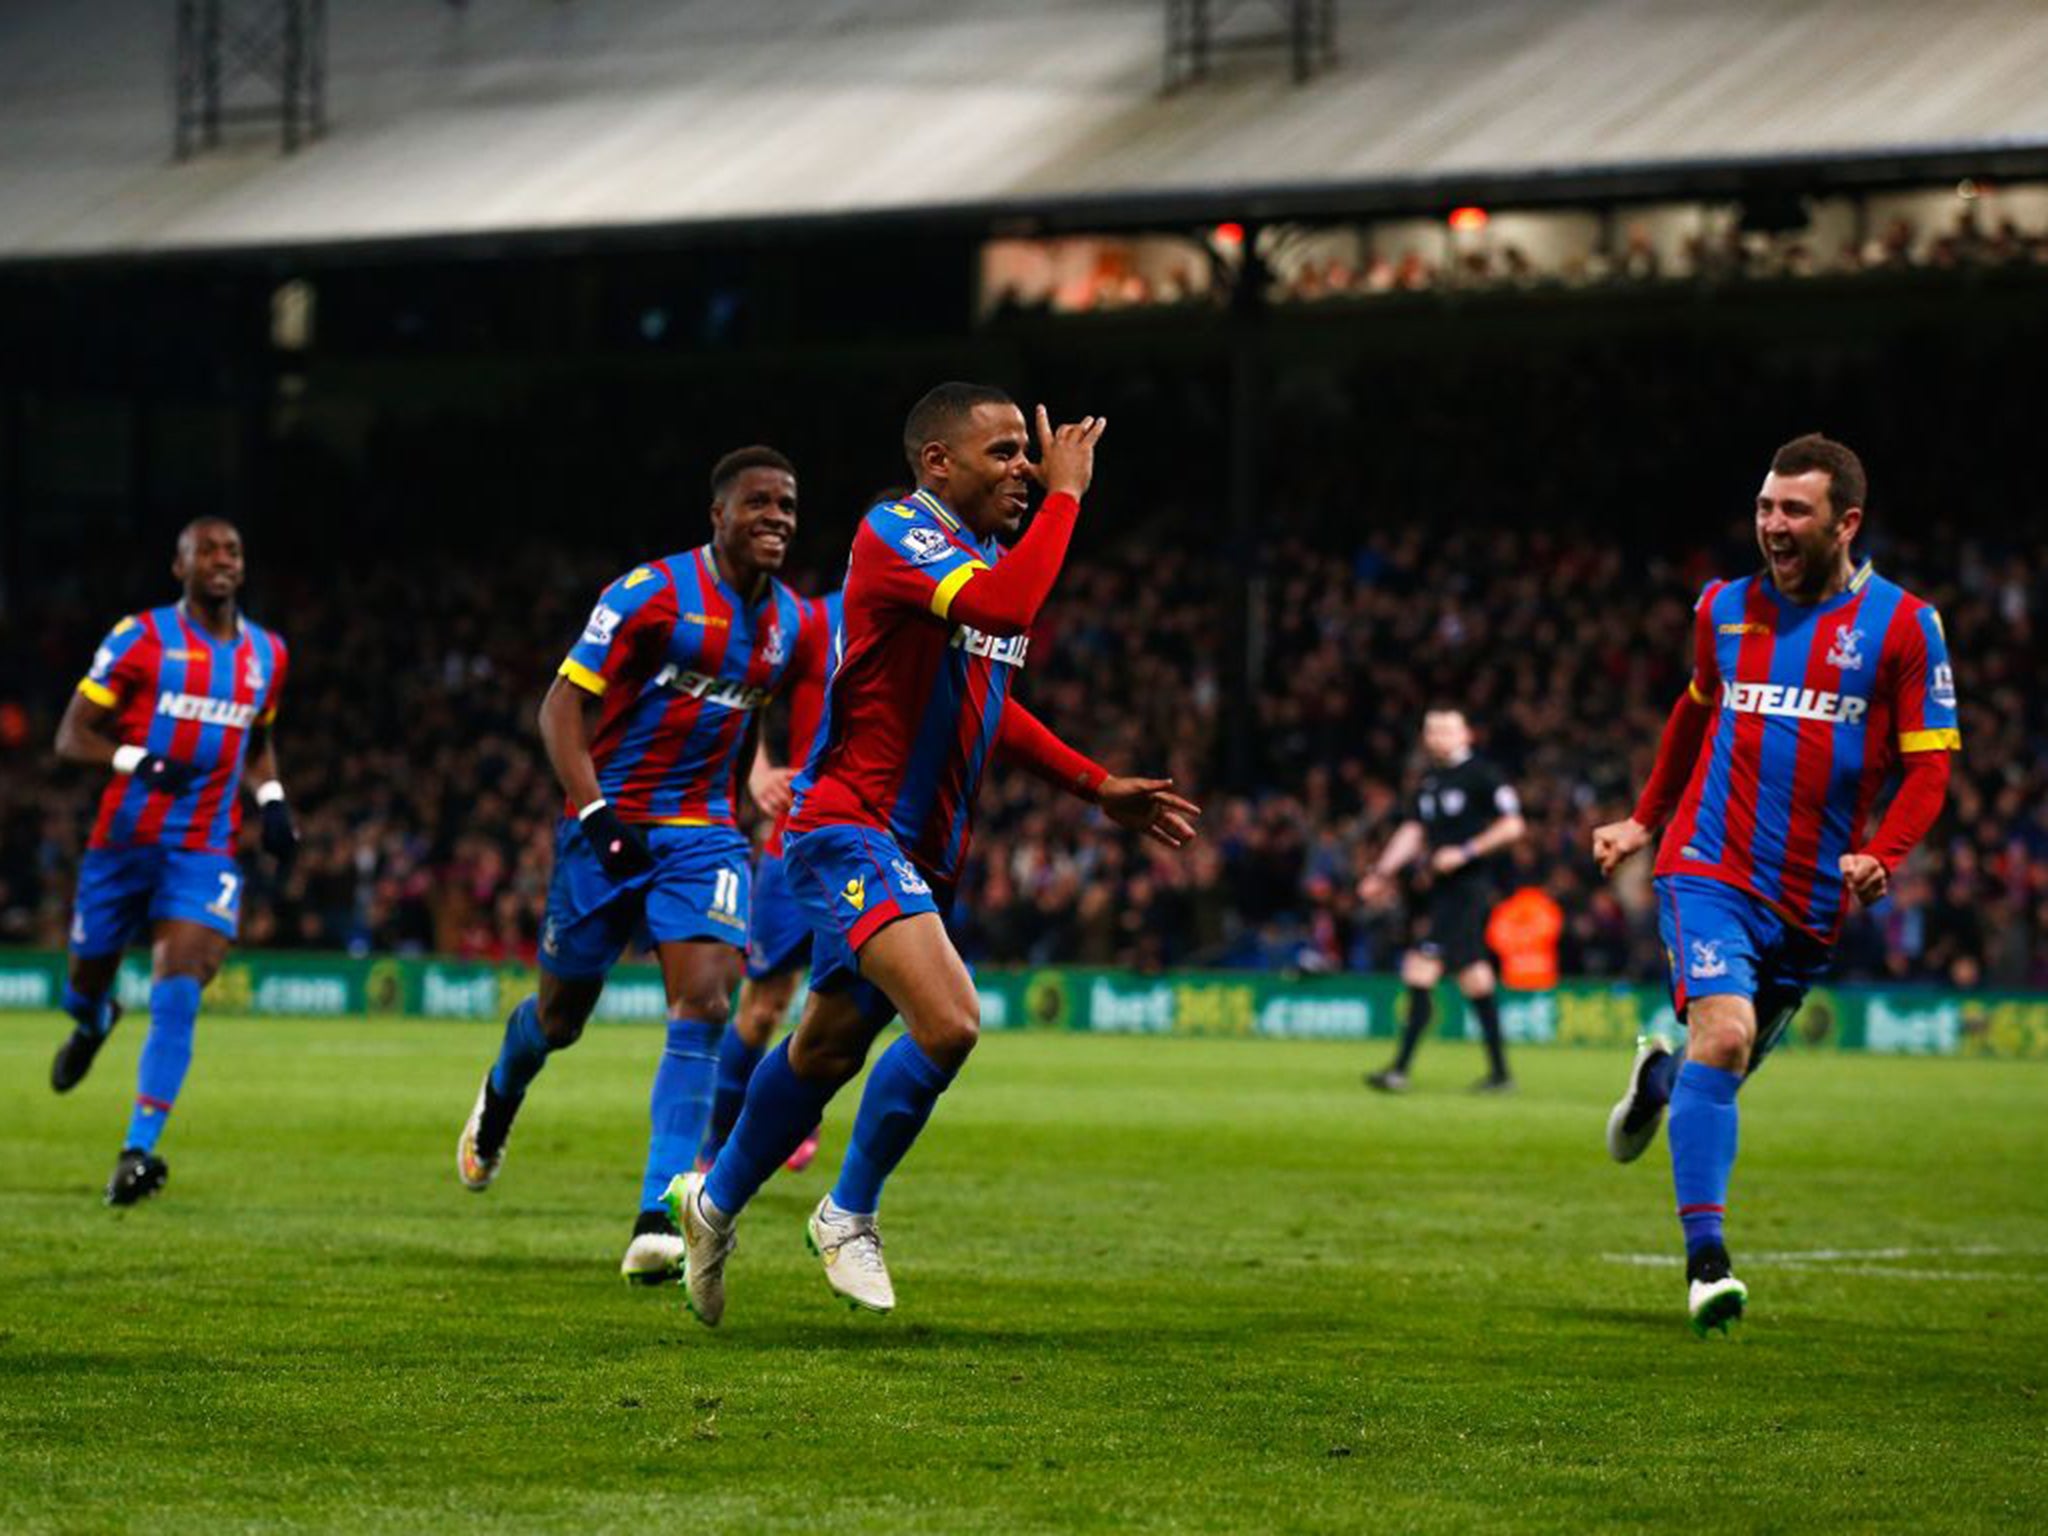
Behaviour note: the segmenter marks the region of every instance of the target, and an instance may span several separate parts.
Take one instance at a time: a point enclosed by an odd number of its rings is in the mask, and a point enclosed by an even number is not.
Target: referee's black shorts
[[[1428,892],[1415,948],[1421,954],[1438,960],[1453,973],[1491,958],[1485,939],[1485,931],[1493,903],[1491,883],[1483,878],[1453,878],[1438,881]]]

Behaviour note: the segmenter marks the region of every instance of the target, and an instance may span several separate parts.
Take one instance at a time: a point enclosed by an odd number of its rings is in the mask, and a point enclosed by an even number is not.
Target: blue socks
[[[1710,1244],[1722,1244],[1727,1187],[1737,1153],[1738,1114],[1736,1097],[1743,1078],[1738,1074],[1688,1060],[1678,1069],[1670,1102],[1668,1130],[1678,1211],[1689,1255]]]
[[[196,977],[173,976],[153,981],[150,992],[151,1026],[140,1057],[137,1095],[124,1147],[153,1152],[190,1066],[201,987]]]
[[[737,1215],[773,1172],[818,1124],[824,1109],[840,1085],[806,1081],[796,1076],[788,1061],[788,1040],[783,1040],[760,1059],[747,1088],[743,1110],[706,1181],[705,1193],[711,1204],[728,1217]]]
[[[719,1039],[725,1028],[719,1023],[669,1019],[664,1052],[655,1074],[650,1101],[651,1134],[642,1185],[641,1210],[661,1209],[663,1195],[672,1179],[690,1168],[703,1138],[712,1100],[714,1078],[720,1063]]]
[[[739,1117],[753,1072],[762,1058],[765,1048],[748,1045],[735,1029],[727,1029],[719,1044],[715,1088],[709,1120],[699,1156],[706,1162],[715,1162]]]
[[[898,1038],[878,1059],[867,1082],[842,1168],[830,1197],[841,1210],[869,1215],[877,1211],[883,1183],[912,1145],[953,1076],[933,1063],[907,1034]]]
[[[93,1034],[104,1037],[111,1027],[113,987],[100,997],[94,998],[80,991],[67,980],[63,998],[63,1010],[81,1027]]]
[[[516,1006],[508,1017],[500,1056],[489,1074],[493,1092],[517,1103],[544,1064],[551,1048],[542,1032],[538,1016],[536,997],[529,996]]]

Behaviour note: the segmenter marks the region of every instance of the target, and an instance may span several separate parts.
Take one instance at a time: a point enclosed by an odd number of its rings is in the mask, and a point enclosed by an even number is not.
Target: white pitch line
[[[1920,1281],[1983,1281],[2035,1285],[2044,1283],[2043,1277],[2022,1272],[1905,1268],[1882,1262],[1919,1258],[1969,1257],[2033,1257],[2042,1250],[2015,1250],[1982,1244],[1950,1247],[1766,1252],[1747,1255],[1745,1261],[1797,1270],[1808,1269],[1843,1274]],[[1684,1258],[1670,1254],[1633,1254],[1609,1253],[1599,1255],[1604,1261],[1640,1267],[1675,1268],[1683,1266]]]

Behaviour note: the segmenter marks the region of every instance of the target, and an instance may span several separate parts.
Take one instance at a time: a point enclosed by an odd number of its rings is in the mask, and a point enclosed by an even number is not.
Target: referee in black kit
[[[1367,905],[1385,905],[1395,894],[1394,876],[1427,851],[1427,877],[1421,932],[1402,960],[1401,977],[1406,989],[1406,1019],[1398,1053],[1388,1069],[1366,1076],[1367,1085],[1390,1093],[1406,1090],[1411,1060],[1432,1019],[1432,990],[1448,966],[1482,1030],[1490,1063],[1489,1074],[1473,1086],[1476,1092],[1504,1092],[1513,1086],[1505,1063],[1495,972],[1484,936],[1495,893],[1489,867],[1491,858],[1526,834],[1517,795],[1496,767],[1473,754],[1471,728],[1461,708],[1433,707],[1425,714],[1422,739],[1427,765],[1409,817],[1398,827],[1358,891]]]

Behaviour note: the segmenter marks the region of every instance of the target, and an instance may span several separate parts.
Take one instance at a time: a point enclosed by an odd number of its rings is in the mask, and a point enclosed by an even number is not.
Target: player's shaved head
[[[785,455],[772,447],[757,444],[733,450],[719,459],[712,469],[709,484],[713,502],[724,502],[740,475],[751,469],[769,469],[787,474],[793,479],[797,478],[795,466]]]
[[[224,531],[239,541],[239,530],[229,519],[215,515],[204,515],[189,522],[181,529],[177,537],[175,549],[178,557],[187,558],[196,550],[202,533],[214,530]]]
[[[907,461],[915,477],[923,474],[922,449],[933,441],[950,445],[980,406],[993,405],[1017,409],[1008,393],[994,386],[951,380],[933,387],[913,406],[905,422],[903,443]]]

